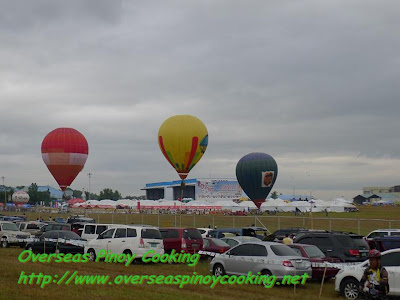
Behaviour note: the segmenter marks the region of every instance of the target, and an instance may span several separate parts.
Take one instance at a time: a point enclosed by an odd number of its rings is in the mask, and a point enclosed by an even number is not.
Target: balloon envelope
[[[236,169],[236,176],[239,183],[242,188],[247,195],[255,204],[259,208],[265,200],[272,188],[276,180],[278,174],[278,170],[276,162],[271,155],[263,153],[250,153],[241,158],[237,164]]]
[[[83,168],[88,156],[88,144],[84,136],[78,131],[72,128],[57,128],[46,135],[42,143],[41,150],[43,160],[51,173],[59,185],[63,192],[73,181]]]
[[[160,127],[158,134],[158,140],[159,146],[163,154],[168,161],[175,169],[178,173],[181,179],[185,179],[190,171],[197,163],[201,158],[205,152],[208,144],[208,132],[206,127],[200,119],[190,115],[177,115],[166,119]]]

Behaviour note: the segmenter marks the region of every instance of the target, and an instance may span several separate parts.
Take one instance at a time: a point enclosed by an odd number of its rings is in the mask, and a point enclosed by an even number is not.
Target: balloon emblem
[[[237,164],[236,169],[236,176],[240,185],[249,198],[254,202],[256,206],[260,209],[261,204],[265,201],[275,182],[278,174],[278,168],[276,162],[272,156],[264,153],[250,153],[241,158]]]
[[[57,128],[46,135],[41,146],[42,157],[44,162],[59,185],[61,190],[64,191],[74,180],[79,173],[83,168],[88,156],[88,143],[84,136],[78,131],[72,128]]]
[[[200,119],[190,115],[176,115],[165,120],[159,129],[158,136],[158,141],[160,149],[167,160],[175,169],[182,180],[184,180],[192,169],[198,162],[205,152],[208,144],[208,132],[206,127]]]

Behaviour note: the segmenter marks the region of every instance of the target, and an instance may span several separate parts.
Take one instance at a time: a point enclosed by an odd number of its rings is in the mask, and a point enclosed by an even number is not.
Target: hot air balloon
[[[236,169],[236,176],[239,183],[242,188],[247,195],[255,204],[259,210],[261,205],[265,200],[272,188],[276,180],[278,173],[278,168],[276,162],[272,156],[264,153],[250,153],[241,158],[237,164]]]
[[[27,193],[24,191],[21,190],[14,193],[13,193],[12,197],[12,201],[16,204],[24,204],[28,203],[30,198],[28,193]]]
[[[161,126],[158,133],[158,140],[160,149],[167,160],[175,169],[182,180],[183,181],[187,177],[189,173],[201,158],[205,152],[208,144],[208,132],[206,127],[200,119],[190,115],[176,115],[165,120]]]
[[[88,156],[88,144],[84,136],[78,131],[72,128],[57,128],[46,135],[42,143],[41,150],[43,160],[51,173],[59,185],[61,190],[64,191],[73,181],[83,168]]]

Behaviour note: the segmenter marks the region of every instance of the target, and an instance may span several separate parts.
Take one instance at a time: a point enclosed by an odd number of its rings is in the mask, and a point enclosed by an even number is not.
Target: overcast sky
[[[58,127],[73,127],[85,136],[89,144],[89,156],[84,169],[70,187],[77,189],[88,188],[88,172],[92,172],[92,191],[97,192],[106,187],[119,190],[123,195],[142,195],[145,183],[174,180],[180,178],[162,155],[157,142],[157,133],[162,121],[175,114],[192,114],[201,119],[209,130],[209,147],[188,178],[235,178],[235,166],[241,157],[251,152],[264,152],[273,156],[278,163],[279,173],[274,189],[282,193],[303,192],[327,200],[336,196],[352,197],[361,192],[363,186],[391,185],[400,184],[400,100],[400,34],[399,1],[319,1],[214,1],[82,1],[11,1],[0,1],[0,176],[5,176],[5,185],[57,185],[42,160],[40,149],[42,140],[47,133]]]

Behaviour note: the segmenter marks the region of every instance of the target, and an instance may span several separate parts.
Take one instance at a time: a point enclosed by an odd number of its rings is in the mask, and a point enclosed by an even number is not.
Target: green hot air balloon
[[[237,164],[236,169],[236,176],[240,185],[249,198],[254,202],[259,210],[261,205],[265,201],[275,182],[278,174],[278,169],[277,164],[273,157],[264,153],[250,153],[241,158]]]

